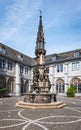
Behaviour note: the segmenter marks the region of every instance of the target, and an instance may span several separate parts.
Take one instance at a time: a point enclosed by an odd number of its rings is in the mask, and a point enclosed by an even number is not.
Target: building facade
[[[17,51],[1,43],[0,44],[0,88],[5,88],[6,86],[9,90],[9,94],[15,96],[19,96],[24,94],[25,93],[30,91],[32,85],[33,75],[33,67],[37,66],[36,65],[36,63],[35,58],[32,58],[23,54],[23,53]],[[72,51],[56,54],[46,55],[44,65],[48,67],[49,67],[49,77],[51,84],[51,90],[49,90],[53,93],[56,93],[60,95],[66,95],[67,89],[70,86],[74,86],[76,89],[76,95],[80,95],[81,97],[81,49],[72,50]],[[39,33],[41,31],[39,27],[41,26],[38,26]],[[41,47],[40,44],[39,42],[39,47]],[[39,23],[40,25],[40,20]],[[42,18],[42,16],[40,17]],[[41,20],[42,23],[42,19]]]
[[[33,60],[33,59],[17,51],[13,50],[13,49],[6,46],[0,43],[0,88],[5,88],[5,87],[9,88],[9,94],[19,96],[19,95],[24,93],[30,91],[31,74],[31,64]]]
[[[47,56],[47,60],[49,57],[49,64],[48,63],[47,61],[47,65],[48,64],[50,69],[49,78],[50,76],[51,86],[51,91],[56,93],[59,94],[66,95],[67,89],[68,87],[73,86],[76,88],[76,95],[81,95],[81,49],[77,49],[79,50],[75,50],[63,53],[51,55]]]
[[[34,66],[36,65],[35,58],[32,58],[25,55],[20,52],[17,51],[12,49],[5,45],[1,43],[0,44],[0,88],[4,88],[5,87],[9,88],[9,94],[16,96],[18,96],[24,94],[25,92],[29,92],[32,84],[33,71],[32,71]],[[45,65],[48,66],[49,66],[49,77],[51,84],[51,92],[59,94],[66,95],[67,89],[70,86],[75,86],[76,90],[76,95],[81,95],[81,49],[76,49],[78,50],[75,50],[67,52],[57,54],[47,55],[45,59]]]

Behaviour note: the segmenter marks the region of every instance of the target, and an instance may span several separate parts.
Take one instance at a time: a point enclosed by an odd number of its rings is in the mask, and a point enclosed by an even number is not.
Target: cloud
[[[16,35],[14,34],[19,32],[18,31],[22,28],[23,24],[24,24],[32,17],[33,17],[34,14],[39,7],[41,3],[41,1],[35,0],[37,1],[35,4],[34,0],[13,0],[13,3],[8,5],[6,11],[6,13],[7,11],[6,16],[3,23],[4,26],[1,27],[1,31],[0,35],[1,37],[1,41],[3,41],[3,42],[7,40],[12,36]]]
[[[36,37],[38,24],[38,19],[39,15],[38,13],[40,8],[42,10],[43,14],[43,24],[45,37],[46,45],[48,51],[47,52],[51,53],[55,51],[55,48],[57,48],[56,51],[60,51],[60,47],[62,51],[65,47],[68,49],[71,47],[74,48],[68,44],[74,43],[74,46],[76,46],[78,42],[79,44],[81,39],[81,36],[80,37],[79,33],[81,34],[81,23],[81,0],[11,0],[13,1],[6,0],[6,2],[3,1],[5,0],[0,0],[0,7],[2,2],[2,8],[1,7],[0,10],[1,13],[1,8],[2,10],[2,14],[4,15],[0,15],[0,42],[2,42],[15,49],[25,53],[30,56],[34,52],[35,46]],[[67,44],[68,46],[65,45]],[[79,45],[80,48],[80,43]],[[22,46],[21,44],[22,42]],[[51,47],[50,45],[51,43]],[[33,46],[34,44],[34,48]]]
[[[81,20],[81,14],[80,16],[81,12],[81,0],[60,0],[56,1],[49,1],[47,5],[48,11],[46,12],[51,14],[48,15],[48,19],[45,20],[47,21],[45,25],[46,25],[45,28],[46,30],[57,27],[61,28],[59,27],[64,26],[68,26],[77,20]]]

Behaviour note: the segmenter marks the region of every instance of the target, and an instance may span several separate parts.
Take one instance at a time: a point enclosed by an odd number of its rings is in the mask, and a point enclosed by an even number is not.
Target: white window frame
[[[80,57],[79,56],[79,52],[77,51],[78,52],[74,52],[74,58]]]
[[[79,71],[80,69],[80,62],[78,61],[74,62],[72,64],[72,71]]]
[[[57,72],[63,72],[63,64],[58,64],[57,67]]]
[[[0,68],[5,68],[5,59],[0,59]]]
[[[2,49],[2,54],[6,54],[6,50],[3,46]]]
[[[12,71],[12,66],[13,68],[12,63],[12,62],[8,61],[8,70]]]

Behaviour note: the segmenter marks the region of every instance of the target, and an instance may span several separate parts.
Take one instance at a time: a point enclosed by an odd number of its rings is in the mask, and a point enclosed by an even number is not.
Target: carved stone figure
[[[43,81],[43,75],[40,75],[39,77],[40,81]]]
[[[39,70],[36,68],[34,68],[33,73],[33,82],[36,81],[37,82],[39,78]]]

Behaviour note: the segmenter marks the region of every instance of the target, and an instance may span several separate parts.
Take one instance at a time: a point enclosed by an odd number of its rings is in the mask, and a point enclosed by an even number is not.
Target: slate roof
[[[26,55],[24,55],[24,54],[9,47],[1,43],[0,44],[0,55],[7,58],[11,60],[22,64],[27,66],[32,67],[36,65],[36,61],[35,58],[32,58]],[[45,64],[52,64],[61,62],[65,62],[72,61],[78,59],[76,60],[81,60],[81,49],[75,49],[77,50],[67,51],[69,52],[57,53],[56,55],[56,53],[48,55],[46,55],[45,62]],[[2,54],[1,48],[5,48],[6,49],[6,53],[4,54]],[[79,52],[79,56],[78,57],[74,57],[74,52]],[[55,60],[54,58],[55,56]]]
[[[7,53],[3,54],[2,51],[0,51],[0,55],[9,59],[16,62],[26,65],[31,66],[33,60],[34,59],[26,55],[24,55],[24,54],[13,49],[1,43],[0,44],[0,48],[4,48],[5,48],[6,52]],[[0,50],[1,50],[2,49],[0,49]]]
[[[62,62],[66,62],[76,60],[76,59],[79,60],[81,59],[81,49],[78,49],[74,50],[66,52],[54,54],[47,55],[46,58],[45,63],[48,64],[57,63]],[[75,53],[78,52],[79,54],[80,55],[75,57],[74,54]],[[55,57],[55,59],[52,58]]]

